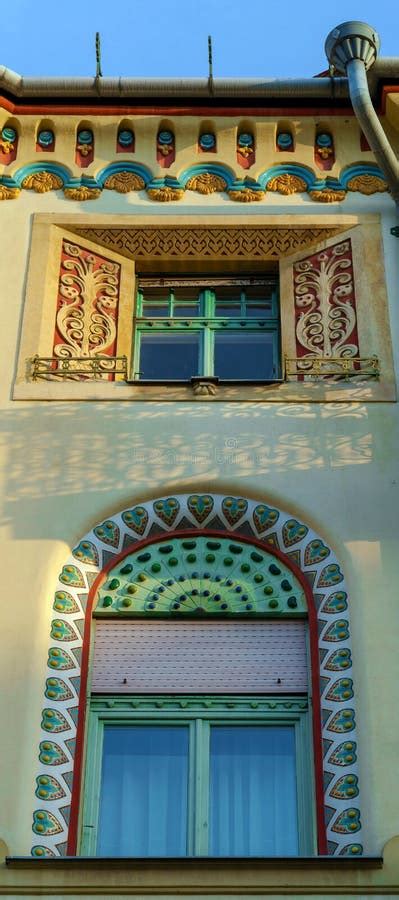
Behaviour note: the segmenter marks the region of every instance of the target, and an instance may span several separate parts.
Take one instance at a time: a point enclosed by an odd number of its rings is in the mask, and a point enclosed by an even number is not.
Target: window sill
[[[37,859],[30,857],[8,857],[0,881],[0,893],[24,895],[30,898],[39,895],[74,896],[78,895],[109,896],[209,896],[231,895],[235,898],[254,895],[291,896],[307,894],[323,897],[335,895],[357,896],[390,894],[396,892],[399,876],[397,859],[393,847],[383,864],[382,857],[363,857],[239,858],[230,859],[220,858],[125,859],[64,857]]]
[[[397,399],[394,380],[384,378],[377,381],[321,382],[306,383],[273,381],[269,383],[240,383],[236,382],[212,384],[209,392],[196,392],[192,384],[172,382],[159,384],[138,382],[127,383],[123,380],[112,382],[88,381],[84,382],[26,381],[19,381],[14,385],[13,400],[60,401],[110,401],[199,402],[203,401],[220,402],[245,402],[292,403],[349,402],[392,402]]]

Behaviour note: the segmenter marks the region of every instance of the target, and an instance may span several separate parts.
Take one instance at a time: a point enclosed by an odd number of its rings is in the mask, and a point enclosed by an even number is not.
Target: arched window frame
[[[60,574],[54,604],[57,617],[52,624],[52,642],[49,652],[40,752],[41,769],[37,779],[36,794],[42,805],[34,810],[33,830],[41,842],[32,847],[32,856],[53,856],[76,853],[80,782],[81,778],[92,607],[100,582],[117,561],[137,547],[159,540],[159,534],[222,531],[261,546],[286,563],[301,582],[307,595],[310,633],[313,709],[314,757],[317,804],[319,854],[361,855],[359,802],[355,761],[356,742],[353,692],[343,699],[341,671],[331,660],[333,650],[345,647],[350,652],[350,632],[347,594],[342,573],[331,548],[304,523],[263,502],[219,495],[190,494],[159,499],[135,506],[100,523],[80,541]],[[336,593],[343,599],[336,610]],[[321,786],[324,779],[324,800]]]

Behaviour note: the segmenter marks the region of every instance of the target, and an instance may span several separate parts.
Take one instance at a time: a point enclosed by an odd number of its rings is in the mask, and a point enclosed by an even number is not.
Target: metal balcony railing
[[[379,360],[376,356],[366,357],[328,357],[320,356],[318,357],[285,358],[285,376],[287,380],[294,379],[302,381],[313,380],[348,381],[353,380],[378,379],[380,374]]]
[[[71,381],[80,380],[110,380],[116,375],[122,375],[125,381],[128,376],[126,356],[102,356],[84,357],[72,356],[67,358],[47,357],[40,357],[36,355],[30,361],[30,374],[33,381],[44,380]]]

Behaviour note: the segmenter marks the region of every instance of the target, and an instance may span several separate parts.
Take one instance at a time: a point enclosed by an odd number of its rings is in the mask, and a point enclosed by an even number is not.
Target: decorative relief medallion
[[[298,357],[310,357],[319,356],[326,357],[337,356],[349,357],[358,355],[359,351],[357,331],[356,306],[353,273],[352,253],[350,240],[346,240],[295,264],[293,268],[296,323],[296,348]],[[302,369],[306,372],[306,363]]]
[[[350,191],[357,191],[365,195],[371,195],[378,192],[384,192],[388,191],[388,184],[384,179],[374,175],[368,174],[359,175],[349,180],[347,184],[347,189]]]
[[[116,348],[117,320],[119,293],[120,265],[67,241],[63,241],[56,322],[53,354],[58,358],[87,357],[99,355],[113,355]]]
[[[227,182],[220,176],[207,172],[191,177],[186,186],[188,190],[192,190],[204,195],[210,194],[216,192],[223,192],[226,190]]]
[[[305,180],[296,175],[286,173],[275,177],[270,180],[267,185],[267,189],[274,192],[278,192],[284,195],[290,195],[294,193],[306,192],[307,188]]]
[[[131,191],[138,191],[145,188],[144,180],[138,175],[132,172],[126,171],[121,171],[110,176],[105,180],[104,185],[105,188],[111,190],[115,190],[119,193],[127,193]]]
[[[44,171],[39,171],[27,176],[22,183],[22,187],[28,189],[33,190],[38,193],[44,193],[53,190],[57,190],[63,188],[63,182],[61,177],[50,172]]]

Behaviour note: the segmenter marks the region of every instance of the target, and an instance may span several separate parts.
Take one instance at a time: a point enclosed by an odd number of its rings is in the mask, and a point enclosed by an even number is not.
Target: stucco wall
[[[394,789],[399,735],[396,583],[398,579],[397,539],[398,443],[397,404],[364,402],[313,404],[187,402],[178,403],[14,402],[10,399],[22,313],[32,212],[87,212],[87,205],[65,201],[61,196],[23,192],[18,200],[0,204],[2,248],[1,261],[2,304],[1,353],[2,434],[1,449],[3,574],[2,683],[0,714],[3,763],[0,785],[0,834],[13,854],[28,854],[32,841],[31,814],[53,589],[57,575],[70,550],[88,529],[110,514],[133,503],[179,490],[213,490],[267,500],[308,522],[331,543],[346,573],[352,598],[352,628],[358,703],[359,762],[363,789],[363,818],[366,852],[379,855],[385,842],[397,832],[397,799]],[[388,233],[393,221],[391,200],[382,194],[368,198],[357,195],[345,200],[345,213],[381,211],[391,323],[398,334],[398,242]],[[96,213],[143,211],[157,219],[166,213],[164,205],[109,194],[96,200]],[[241,205],[212,196],[203,203],[194,195],[183,202],[185,214],[210,211],[234,217]],[[320,205],[296,196],[288,200],[276,195],[268,198],[268,211],[319,212]],[[322,211],[333,216],[338,204]]]

